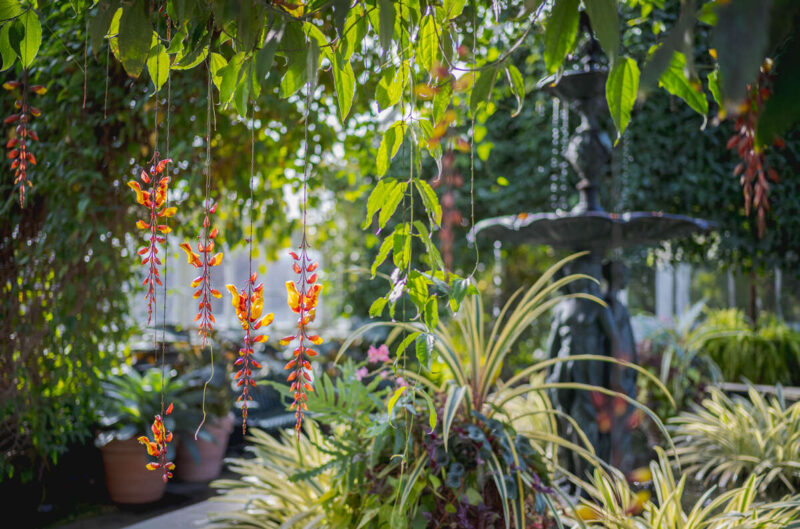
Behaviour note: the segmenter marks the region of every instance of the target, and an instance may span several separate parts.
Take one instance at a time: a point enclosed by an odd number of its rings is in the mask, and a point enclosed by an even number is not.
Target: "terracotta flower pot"
[[[188,439],[182,439],[178,446],[176,456],[176,476],[180,479],[187,482],[203,482],[213,480],[220,474],[230,435],[233,429],[234,417],[230,413],[227,417],[212,420],[202,428],[214,438],[214,442],[199,437],[195,442],[193,435]]]
[[[162,473],[148,470],[144,467],[148,461],[144,448],[134,437],[124,441],[114,440],[100,448],[104,463],[106,484],[111,498],[115,503],[132,504],[150,503],[158,500],[165,494],[166,484],[162,480]]]

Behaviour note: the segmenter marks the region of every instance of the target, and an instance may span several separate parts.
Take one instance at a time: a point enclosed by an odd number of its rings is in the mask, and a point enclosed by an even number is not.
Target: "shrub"
[[[787,407],[781,398],[766,399],[751,386],[748,391],[748,398],[727,396],[717,388],[710,388],[710,396],[699,405],[693,405],[691,412],[684,412],[671,420],[675,433],[676,453],[686,473],[694,473],[698,479],[707,483],[715,479],[722,488],[751,474],[764,475],[759,485],[760,490],[771,488],[778,491],[795,491],[800,483],[800,401]]]

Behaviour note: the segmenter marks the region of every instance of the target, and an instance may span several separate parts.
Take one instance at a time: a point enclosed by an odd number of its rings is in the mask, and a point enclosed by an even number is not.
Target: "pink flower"
[[[365,377],[368,375],[368,371],[366,367],[363,367],[357,370],[356,369],[355,376],[356,380],[360,381]]]
[[[396,385],[399,387],[407,387],[408,385],[407,381],[402,377],[397,377],[396,380]]]
[[[386,370],[381,370],[383,371],[380,371],[379,375],[381,378],[382,379],[387,379],[389,376],[390,372]]]
[[[389,351],[388,347],[384,343],[381,346],[377,348],[371,345],[368,350],[368,359],[369,363],[389,362]]]

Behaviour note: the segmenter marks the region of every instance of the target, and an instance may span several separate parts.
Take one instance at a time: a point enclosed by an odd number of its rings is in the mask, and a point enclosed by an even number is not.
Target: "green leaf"
[[[555,4],[547,22],[544,39],[544,57],[547,71],[552,74],[560,68],[564,60],[574,45],[577,35],[579,18],[578,5],[580,0],[555,0]]]
[[[402,513],[402,509],[419,477],[427,467],[428,458],[428,454],[423,454],[417,461],[412,468],[412,470],[404,480],[405,482],[402,489],[398,511]],[[391,529],[398,529],[407,527],[406,522],[404,518],[400,518],[397,522],[390,524]]]
[[[394,355],[398,358],[402,357],[407,347],[413,342],[422,334],[420,331],[416,331],[407,335],[399,345]]]
[[[457,17],[462,13],[466,3],[466,0],[444,0],[443,6],[446,19],[450,20]]]
[[[431,432],[435,431],[436,426],[438,421],[437,413],[432,398],[424,390],[420,390],[416,392],[423,396],[427,406],[428,410],[428,423],[431,429]]]
[[[355,76],[350,61],[344,58],[338,53],[336,53],[333,64],[334,84],[340,116],[340,120],[343,124],[349,112],[352,104],[355,88]]]
[[[515,118],[522,110],[526,94],[524,80],[522,75],[518,69],[512,63],[506,66],[506,71],[512,93],[515,97],[517,101],[517,109],[510,115]]]
[[[387,414],[390,418],[394,408],[396,404],[399,399],[408,388],[405,386],[401,386],[396,389],[389,400],[387,406]]]
[[[14,30],[19,32],[20,39],[11,38],[10,42],[20,59],[21,65],[25,68],[29,68],[33,61],[39,49],[42,39],[42,31],[38,16],[33,9],[30,9],[13,21]]]
[[[252,81],[253,69],[252,58],[247,58],[242,65],[239,74],[233,99],[234,105],[238,113],[242,116],[246,116],[248,111],[248,106],[250,98],[250,90],[252,86]]]
[[[98,2],[97,11],[94,17],[92,17],[89,23],[89,36],[93,53],[96,55],[102,46],[103,40],[107,33],[111,21],[119,6],[119,0],[113,0],[109,2]]]
[[[13,66],[16,61],[17,56],[10,43],[9,36],[9,31],[11,27],[11,23],[3,25],[0,29],[0,56],[2,56],[2,71],[7,70]]]
[[[8,20],[14,18],[18,16],[22,13],[23,9],[19,0],[0,0],[0,21]]]
[[[445,452],[448,448],[449,432],[456,415],[467,392],[467,386],[453,386],[449,387],[443,411],[443,434]]]
[[[397,121],[392,126],[387,129],[382,138],[378,151],[376,162],[376,173],[379,178],[385,175],[389,167],[391,161],[397,153],[402,144],[405,133],[406,124],[402,121]]]
[[[307,47],[305,35],[297,24],[287,24],[285,28],[281,44],[290,50],[302,50],[286,53],[287,69],[281,81],[281,98],[287,98],[296,93],[307,82]]]
[[[334,14],[333,12],[334,25],[337,31],[337,34],[341,39],[347,26],[348,17],[351,0],[332,0]]]
[[[418,361],[423,368],[430,370],[432,359],[432,340],[429,344],[429,337],[433,339],[432,335],[425,333],[418,336],[415,341],[415,354]]]
[[[395,15],[394,3],[393,0],[378,0],[379,30],[379,40],[384,53],[388,52],[391,47],[393,38]]]
[[[226,59],[222,55],[212,51],[209,63],[209,67],[211,71],[212,77],[212,81],[219,91],[221,84],[222,80],[221,71],[227,64]]]
[[[394,233],[384,239],[382,243],[378,253],[375,258],[371,266],[371,276],[374,278],[378,267],[384,262],[393,248],[394,240]]]
[[[426,303],[424,313],[424,319],[426,327],[430,330],[434,330],[438,324],[439,319],[437,298],[433,295]]]
[[[637,95],[640,72],[636,63],[631,57],[622,57],[615,64],[609,74],[606,84],[606,97],[610,112],[618,132],[617,141],[621,136],[630,121],[630,117]]]
[[[386,198],[386,202],[382,206],[379,214],[378,221],[379,228],[383,228],[394,213],[403,198],[408,185],[407,182],[400,182],[390,190]]]
[[[217,72],[221,79],[220,85],[218,86],[219,94],[219,103],[223,108],[227,106],[233,98],[239,82],[242,76],[241,73],[245,54],[242,51],[233,56],[227,64]]]
[[[417,39],[417,64],[430,73],[437,61],[438,51],[438,39],[435,18],[431,15],[427,15],[421,20],[419,33]]]
[[[589,0],[583,3],[590,20],[592,29],[602,47],[613,63],[619,51],[620,37],[618,7],[618,0]]]
[[[446,112],[449,107],[452,100],[452,88],[450,83],[445,83],[435,95],[433,101],[432,118],[433,122],[438,124],[444,117]]]
[[[151,49],[146,64],[148,72],[154,87],[155,92],[158,92],[166,82],[169,74],[169,57],[163,45],[159,43],[157,35],[154,32],[153,37],[154,45]]]
[[[375,214],[380,208],[384,201],[386,195],[390,188],[396,184],[396,181],[391,179],[387,179],[385,180],[380,180],[372,190],[368,198],[366,218],[362,224],[362,229],[366,229],[372,221]]]
[[[483,102],[487,102],[490,98],[492,89],[497,75],[498,66],[492,66],[480,71],[471,91],[469,104],[470,112],[474,115],[479,104]]]
[[[438,197],[433,189],[426,181],[419,179],[415,179],[414,183],[422,199],[424,207],[431,217],[433,221],[437,226],[441,226],[442,216],[442,209]]]
[[[145,0],[136,0],[132,4],[124,6],[119,25],[118,41],[120,60],[124,68],[129,75],[135,77],[139,76],[146,62],[151,46],[153,29],[148,16]]]
[[[376,100],[380,108],[384,110],[396,104],[401,99],[405,83],[410,73],[408,62],[406,60],[399,69],[395,70],[394,68],[388,67],[381,72],[381,78],[376,88],[375,95]]]
[[[345,26],[346,33],[343,37],[343,41],[341,50],[343,57],[349,60],[352,55],[361,45],[361,43],[368,30],[367,17],[364,15],[362,6],[357,4],[349,13]]]
[[[278,38],[274,38],[264,43],[261,49],[256,52],[255,57],[254,83],[262,84],[267,77],[274,61],[274,56],[278,46]]]
[[[722,97],[720,91],[718,75],[719,77],[719,71],[720,70],[716,69],[708,75],[708,83],[709,89],[715,101],[720,108],[723,108],[723,102]]]
[[[668,67],[664,71],[659,80],[659,84],[669,93],[682,99],[688,103],[691,108],[705,117],[708,112],[708,103],[699,81],[695,81],[699,87],[695,88],[693,84],[686,76],[687,71],[686,64],[686,59],[684,54],[678,51],[674,52]]]
[[[375,300],[371,305],[369,309],[369,316],[373,318],[381,316],[387,302],[387,298],[381,297]]]
[[[407,268],[411,255],[411,236],[409,232],[407,223],[402,223],[397,226],[394,233],[393,248],[393,261],[396,267],[403,270]]]

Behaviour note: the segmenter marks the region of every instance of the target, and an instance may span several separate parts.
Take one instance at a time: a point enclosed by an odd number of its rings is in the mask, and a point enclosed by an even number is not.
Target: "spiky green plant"
[[[617,471],[609,472],[599,467],[595,469],[592,479],[584,486],[591,499],[582,499],[574,509],[567,511],[571,518],[572,527],[599,527],[611,529],[773,529],[795,527],[800,517],[800,497],[788,498],[778,502],[758,502],[758,491],[762,477],[751,475],[742,486],[714,495],[718,492],[715,486],[709,489],[687,509],[686,485],[688,475],[684,474],[676,481],[671,462],[664,451],[657,448],[657,460],[650,463],[649,472],[655,494],[654,499],[647,488],[635,492],[625,477]]]
[[[314,422],[308,420],[305,425],[305,435],[297,439],[294,431],[286,430],[277,439],[256,428],[249,429],[251,443],[246,449],[255,457],[246,459],[238,458],[227,461],[230,469],[234,472],[243,475],[243,479],[223,479],[212,482],[210,486],[224,490],[224,494],[213,499],[218,501],[240,505],[239,509],[209,513],[210,528],[237,527],[268,529],[284,529],[294,527],[319,527],[325,516],[319,501],[331,487],[332,471],[324,469],[296,484],[290,481],[290,477],[324,466],[331,458],[324,451],[325,442]]]
[[[719,388],[710,388],[710,397],[670,421],[674,429],[677,455],[685,470],[704,482],[717,481],[722,487],[745,478],[750,474],[759,474],[764,476],[759,486],[762,491],[768,488],[795,492],[800,484],[800,401],[788,406],[781,398],[775,397],[768,400],[750,385],[747,398],[726,396]]]

